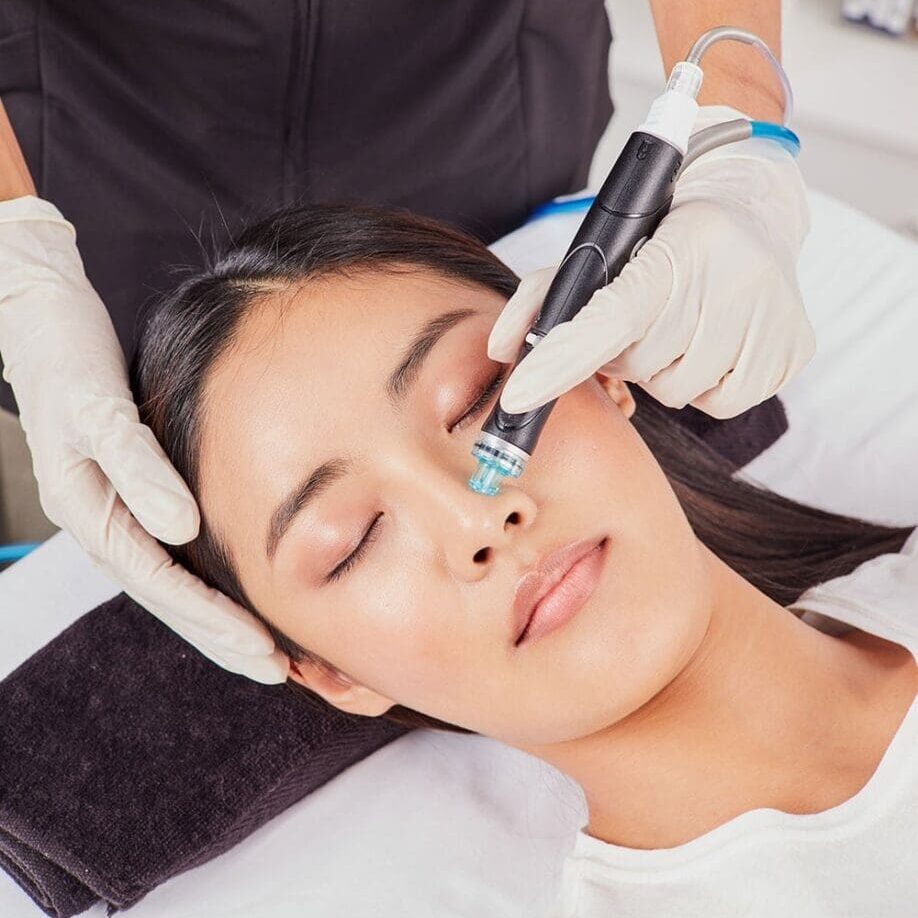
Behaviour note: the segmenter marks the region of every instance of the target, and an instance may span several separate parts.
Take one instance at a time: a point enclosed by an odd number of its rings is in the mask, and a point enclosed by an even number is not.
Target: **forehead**
[[[410,340],[424,322],[444,312],[466,307],[481,312],[492,321],[505,300],[494,292],[426,271],[405,269],[395,272],[367,271],[351,275],[327,277],[267,294],[253,305],[234,336],[234,340],[211,369],[204,389],[205,447],[215,445],[228,419],[239,433],[239,424],[250,421],[249,435],[270,438],[262,446],[271,448],[270,433],[277,421],[290,415],[291,405],[301,405],[309,411],[313,424],[322,425],[322,410],[358,395],[364,398],[384,397],[383,384]],[[232,436],[236,447],[240,438]]]
[[[260,527],[278,501],[314,466],[332,454],[347,453],[346,432],[356,444],[373,436],[374,427],[392,429],[392,413],[386,402],[385,381],[420,326],[434,316],[467,307],[483,313],[449,332],[428,358],[433,366],[442,361],[450,336],[475,336],[484,357],[487,334],[505,300],[500,294],[426,271],[400,270],[394,272],[367,271],[347,276],[332,276],[268,294],[251,307],[232,343],[212,369],[205,384],[202,416],[200,501],[213,526],[224,531],[243,508],[250,522]]]

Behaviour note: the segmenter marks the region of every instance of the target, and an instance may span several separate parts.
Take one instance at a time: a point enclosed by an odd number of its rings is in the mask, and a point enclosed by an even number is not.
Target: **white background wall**
[[[841,0],[785,0],[783,7],[783,62],[795,91],[795,112],[790,125],[801,138],[800,167],[809,185],[850,203],[899,231],[918,237],[918,36],[913,32],[906,38],[896,38],[841,19]],[[614,38],[610,62],[610,76],[616,112],[598,148],[590,174],[590,187],[600,185],[629,134],[642,120],[651,101],[666,83],[647,0],[607,0]]]

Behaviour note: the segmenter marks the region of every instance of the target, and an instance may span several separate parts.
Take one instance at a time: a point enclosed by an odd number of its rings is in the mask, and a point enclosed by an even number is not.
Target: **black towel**
[[[788,423],[784,407],[778,396],[773,396],[763,402],[729,419],[715,419],[690,405],[680,409],[663,408],[673,419],[684,426],[727,460],[735,471],[748,463],[779,439],[788,430]],[[650,399],[649,395],[636,385],[631,388],[640,406],[642,399]]]
[[[64,918],[85,910],[101,899],[109,904],[108,913],[133,905],[162,881],[221,854],[277,814],[353,764],[409,730],[385,720],[349,715],[292,692],[288,686],[264,686],[219,669],[123,594],[81,617],[0,683],[0,864],[47,914]]]

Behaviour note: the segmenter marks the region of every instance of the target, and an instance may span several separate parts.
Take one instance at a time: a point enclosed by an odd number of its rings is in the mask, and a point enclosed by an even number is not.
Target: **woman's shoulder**
[[[875,643],[882,640],[904,644],[918,656],[918,528],[911,533],[899,552],[879,555],[859,565],[854,571],[808,589],[791,607],[805,621],[821,630],[838,635],[845,634],[849,640]],[[856,629],[866,636],[860,638],[850,629]]]

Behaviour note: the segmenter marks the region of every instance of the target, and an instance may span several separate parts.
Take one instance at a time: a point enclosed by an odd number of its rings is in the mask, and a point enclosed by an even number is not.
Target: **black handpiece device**
[[[669,210],[683,156],[679,148],[653,135],[639,131],[631,135],[585,217],[558,270],[544,299],[542,307],[521,348],[514,365],[518,365],[548,332],[557,325],[573,318],[598,289],[610,283],[651,235]],[[532,453],[556,398],[534,410],[520,414],[511,414],[501,409],[498,401],[485,423],[472,451],[478,460],[478,467],[468,484],[473,490],[490,495],[498,493],[501,478],[520,476]]]

